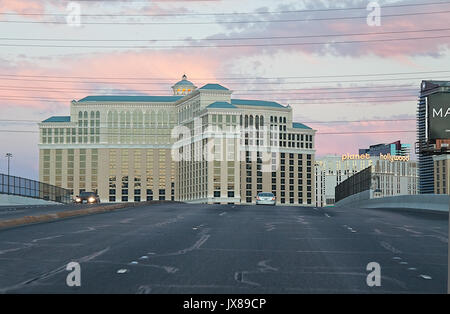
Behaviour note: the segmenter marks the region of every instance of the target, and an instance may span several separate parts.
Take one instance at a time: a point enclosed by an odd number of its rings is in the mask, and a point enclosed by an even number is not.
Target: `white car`
[[[270,192],[260,192],[256,197],[256,205],[275,205],[276,203],[276,198],[274,194]]]

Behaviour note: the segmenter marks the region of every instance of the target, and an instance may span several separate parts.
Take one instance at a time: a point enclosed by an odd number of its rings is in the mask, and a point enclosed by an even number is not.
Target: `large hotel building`
[[[40,181],[69,189],[76,195],[83,191],[96,191],[103,202],[128,202],[152,200],[173,200],[202,203],[254,203],[257,192],[274,192],[278,204],[315,206],[314,161],[315,157],[314,138],[315,131],[301,123],[294,122],[292,118],[292,108],[275,102],[232,98],[232,91],[218,84],[207,84],[199,89],[184,76],[182,80],[172,86],[173,96],[88,96],[80,100],[71,102],[70,116],[51,117],[39,124],[40,132]]]

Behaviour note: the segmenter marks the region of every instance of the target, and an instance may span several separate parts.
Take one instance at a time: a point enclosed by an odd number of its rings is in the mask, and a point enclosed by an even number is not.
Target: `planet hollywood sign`
[[[387,160],[391,162],[403,161],[404,162],[410,161],[410,155],[402,156],[393,155],[389,154],[381,154],[380,152],[379,156],[380,160]],[[369,154],[352,154],[346,153],[348,154],[342,154],[341,159],[343,160],[341,161],[350,160],[370,160],[372,156]]]

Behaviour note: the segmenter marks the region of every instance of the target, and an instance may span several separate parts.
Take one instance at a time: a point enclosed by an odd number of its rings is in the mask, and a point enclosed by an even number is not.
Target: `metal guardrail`
[[[71,203],[72,201],[70,190],[59,187],[41,182],[20,177],[13,176],[9,176],[5,174],[0,174],[0,194],[14,195],[27,197],[62,203]]]

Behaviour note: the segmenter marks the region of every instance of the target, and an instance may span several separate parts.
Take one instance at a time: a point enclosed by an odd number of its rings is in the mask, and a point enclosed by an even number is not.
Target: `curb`
[[[147,202],[123,203],[108,205],[102,205],[97,207],[71,210],[69,211],[65,211],[48,214],[44,214],[36,216],[24,216],[24,217],[6,220],[0,220],[0,230],[6,228],[38,223],[45,222],[56,221],[62,219],[74,217],[100,213],[113,211],[119,209],[136,207],[149,205],[153,204],[172,203],[177,203],[182,204],[182,202],[172,201],[145,201]]]
[[[12,219],[0,221],[0,229],[13,227],[37,223],[53,221],[68,218],[93,214],[106,212],[124,208],[140,206],[140,204],[134,203],[122,203],[120,204],[108,205],[100,206],[92,208],[78,209],[73,210],[41,215],[35,216],[26,216],[19,218]]]

